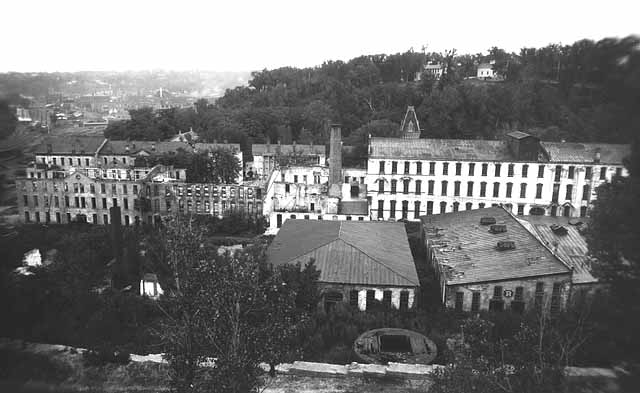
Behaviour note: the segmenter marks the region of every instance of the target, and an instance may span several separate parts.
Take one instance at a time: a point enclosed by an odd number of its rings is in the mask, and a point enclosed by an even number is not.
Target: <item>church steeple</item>
[[[420,129],[418,120],[415,111],[414,106],[408,106],[407,111],[401,125],[402,137],[405,139],[416,139],[420,137],[421,130]]]

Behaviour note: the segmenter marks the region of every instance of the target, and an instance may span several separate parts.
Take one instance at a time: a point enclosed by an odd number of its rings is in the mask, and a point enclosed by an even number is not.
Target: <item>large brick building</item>
[[[598,186],[616,175],[628,175],[622,161],[630,152],[630,145],[579,143],[545,142],[523,132],[513,132],[507,135],[505,140],[414,139],[415,130],[403,130],[403,138],[370,138],[366,180],[372,218],[418,220],[419,216],[482,208],[501,204],[518,215],[586,216]],[[406,120],[416,116],[411,107],[403,123],[417,125],[417,119]]]
[[[294,219],[285,222],[270,246],[267,253],[268,261],[275,265],[300,263],[303,267],[313,258],[316,268],[320,271],[319,284],[325,309],[330,309],[334,304],[343,302],[364,311],[377,301],[397,309],[406,310],[414,306],[417,292],[420,284],[404,226],[400,223],[347,221],[313,221]]]
[[[428,261],[434,269],[440,284],[442,302],[447,306],[461,311],[500,310],[510,309],[520,312],[534,308],[556,311],[564,307],[569,297],[574,278],[572,267],[566,263],[510,212],[501,207],[495,207],[425,216],[421,217],[428,254]]]
[[[120,206],[121,220],[125,225],[156,222],[166,215],[176,213],[207,214],[219,217],[236,211],[252,215],[262,215],[262,191],[260,187],[237,184],[221,184],[187,183],[185,169],[157,165],[153,168],[134,166],[137,157],[174,152],[180,149],[195,152],[219,149],[231,150],[241,163],[242,153],[238,144],[188,144],[181,142],[113,141],[97,137],[75,137],[71,138],[49,138],[36,150],[35,162],[26,169],[26,177],[16,178],[19,211],[25,222],[54,223],[66,223],[77,221],[99,224],[109,224],[109,207]]]

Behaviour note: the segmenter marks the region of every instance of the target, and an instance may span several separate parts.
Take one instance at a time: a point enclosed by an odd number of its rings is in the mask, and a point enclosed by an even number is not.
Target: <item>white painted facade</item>
[[[325,166],[296,166],[294,167],[284,167],[273,170],[267,184],[263,207],[263,213],[268,219],[269,225],[266,234],[275,234],[283,223],[288,219],[331,220],[345,221],[349,220],[360,221],[370,221],[370,214],[339,214],[339,203],[362,200],[366,197],[365,185],[358,182],[365,180],[365,171],[361,169],[349,169],[343,171],[343,177],[350,182],[339,185],[339,197],[329,195],[329,168]],[[358,185],[358,196],[351,195],[352,186]]]
[[[385,290],[391,291],[391,304],[393,308],[398,309],[400,308],[400,296],[401,292],[408,292],[408,309],[411,309],[413,307],[415,296],[415,291],[411,288],[406,288],[391,287],[387,288],[375,288],[375,299],[379,301],[383,301],[383,294]],[[361,311],[366,311],[367,305],[367,290],[372,290],[370,288],[358,290],[358,309]]]
[[[543,208],[545,215],[567,215],[571,217],[585,216],[590,203],[595,197],[595,190],[603,181],[609,181],[618,172],[624,176],[628,173],[622,165],[553,163],[523,162],[508,162],[404,160],[369,158],[366,182],[370,199],[370,214],[373,219],[403,219],[403,202],[406,202],[407,210],[406,219],[417,220],[419,216],[487,207],[500,203],[510,208],[514,214],[530,214],[532,208]],[[557,201],[553,201],[554,185],[558,187]],[[392,162],[397,162],[397,173],[392,173]],[[591,179],[585,179],[587,168],[591,168]],[[404,174],[405,162],[409,163],[409,172]],[[567,185],[571,185],[571,192],[567,199]],[[560,172],[559,181],[555,181],[558,168]],[[500,166],[500,174],[496,176],[496,166]],[[486,175],[483,175],[483,165],[486,165]],[[513,174],[508,173],[510,165],[513,169]],[[525,176],[523,172],[525,165],[528,169]],[[395,193],[391,188],[395,180]],[[380,190],[380,183],[384,183],[384,189]],[[586,197],[582,196],[587,185]],[[418,162],[422,167],[418,174]],[[569,177],[570,171],[574,172],[573,177]],[[605,175],[601,178],[602,167]],[[496,186],[498,194],[493,194]],[[383,162],[384,172],[380,171]],[[458,163],[461,169],[457,173]],[[473,174],[469,173],[473,165]],[[542,177],[538,177],[540,168]],[[512,190],[508,196],[508,187]],[[378,209],[382,201],[382,210]],[[524,195],[520,192],[525,187]],[[405,180],[408,186],[405,191]],[[485,189],[482,194],[483,182]],[[541,187],[540,194],[537,187]]]

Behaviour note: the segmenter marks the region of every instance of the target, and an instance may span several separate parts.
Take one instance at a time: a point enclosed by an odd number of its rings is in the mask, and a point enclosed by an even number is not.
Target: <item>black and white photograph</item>
[[[639,393],[640,385],[640,3],[626,0],[455,1],[129,0],[5,0],[0,8],[0,245],[0,393]]]

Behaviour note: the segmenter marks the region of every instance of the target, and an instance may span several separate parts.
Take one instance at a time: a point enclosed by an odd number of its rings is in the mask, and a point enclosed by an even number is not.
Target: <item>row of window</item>
[[[73,157],[60,157],[60,166],[67,166],[65,165],[71,166],[75,165],[79,167],[83,166],[83,162],[86,167],[90,166],[90,158],[75,158],[75,162]],[[52,165],[58,165],[58,157],[53,157],[51,160]],[[47,163],[46,157],[41,157],[41,161],[44,165]]]
[[[241,199],[245,193],[245,187],[231,186],[188,185],[186,186],[175,186],[175,191],[178,196],[190,196],[194,195],[198,197],[202,196],[207,197],[211,196],[217,197],[219,192],[222,197],[226,196],[228,191],[231,198],[235,198],[236,191]],[[72,189],[74,193],[85,193],[86,189],[84,183],[62,183],[52,182],[52,192],[60,192],[59,185],[61,183],[65,193]],[[109,188],[112,195],[119,195],[119,190],[122,195],[128,195],[131,188],[133,195],[138,195],[139,188],[137,184],[130,185],[126,184],[121,184],[119,188],[117,183],[111,183]],[[166,195],[171,195],[171,191],[174,186],[161,186],[156,184],[146,186],[146,194],[155,196]],[[246,194],[248,198],[254,197],[254,189],[251,187],[246,187]],[[107,194],[107,185],[104,183],[100,183],[100,194]],[[91,183],[88,191],[93,194],[97,193],[95,184]],[[255,192],[255,198],[261,198],[262,189],[256,187]],[[32,181],[32,192],[38,192],[38,182]],[[41,184],[44,192],[48,192],[47,181]],[[23,191],[27,184],[23,183]]]
[[[492,197],[496,198],[500,197],[501,182],[493,182]],[[456,180],[453,184],[453,196],[461,196],[461,186],[462,182]],[[474,181],[467,181],[466,197],[474,197]],[[591,187],[584,184],[583,189],[582,199],[589,201],[591,193]],[[487,197],[487,182],[480,182],[479,197]],[[441,196],[448,196],[448,189],[449,181],[441,181]],[[520,198],[527,198],[527,183],[521,183],[519,192]],[[513,183],[506,183],[506,189],[505,198],[512,198],[513,188]],[[414,193],[419,196],[422,192],[422,181],[416,179]],[[390,182],[390,194],[397,194],[397,180],[393,178]],[[573,194],[573,185],[566,185],[566,199],[571,201]],[[427,195],[434,195],[435,181],[428,181]],[[403,194],[409,194],[410,179],[403,179]],[[539,183],[536,186],[536,199],[542,198],[543,184]],[[378,193],[385,193],[385,181],[379,178],[378,183]]]
[[[42,216],[40,212],[35,212],[33,215],[33,222],[38,223],[56,223],[58,224],[76,222],[87,222],[87,216],[82,214],[77,214],[74,219],[70,213],[65,213],[63,216],[61,212],[55,212],[53,217],[50,212],[45,212]],[[132,224],[139,225],[141,222],[140,217],[136,215],[132,218],[128,215],[124,215],[124,225],[128,226]],[[103,214],[101,224],[108,225],[109,222],[109,214]],[[24,215],[25,222],[30,223],[31,221],[31,213],[25,210]],[[96,224],[100,224],[98,220],[98,214],[93,213],[91,223]],[[148,223],[152,224],[152,217],[148,215]],[[62,217],[66,218],[64,222],[62,221]],[[160,218],[156,217],[156,221]]]
[[[71,199],[71,197],[65,195],[63,198],[63,206],[67,208],[88,208],[97,209],[98,207],[97,198],[93,197],[89,198],[76,196]],[[52,207],[56,208],[60,207],[61,203],[60,197],[56,195],[52,196],[42,196],[43,206],[46,207]],[[39,207],[41,197],[37,195],[32,195],[33,207]],[[107,204],[108,198],[101,198],[100,209],[108,209]],[[123,209],[128,210],[130,205],[128,198],[123,198]],[[23,200],[24,206],[29,206],[29,200],[28,195],[23,195]],[[111,206],[118,206],[118,199],[113,197]],[[72,207],[71,203],[72,199],[74,203]],[[136,200],[134,198],[134,206]]]
[[[276,217],[276,225],[279,229],[282,225],[283,219],[283,215],[281,214],[277,214]],[[307,220],[311,219],[309,214],[305,214],[300,218],[306,220]],[[297,215],[295,214],[290,214],[288,219],[298,219]],[[345,217],[346,221],[351,221],[353,220],[353,216],[347,216]],[[336,221],[340,218],[336,215],[332,215],[332,220]],[[360,221],[364,221],[364,216],[357,216],[357,220]],[[318,215],[316,220],[322,220],[324,219],[322,215]]]
[[[497,285],[493,287],[494,292],[489,304],[489,310],[494,311],[503,311],[505,302],[504,296],[507,291],[504,291],[503,286]],[[510,306],[512,311],[521,313],[525,311],[524,292],[523,286],[517,286],[514,292],[508,296],[513,296]],[[550,311],[555,314],[560,310],[561,300],[561,283],[553,283],[550,305]],[[534,297],[534,304],[537,310],[544,308],[544,282],[537,282]],[[472,292],[471,306],[470,311],[475,312],[480,311],[480,306],[481,292]],[[465,301],[464,296],[464,292],[458,291],[455,295],[455,310],[459,311],[463,311]]]
[[[321,174],[318,172],[314,172],[313,179],[314,177],[314,183],[312,184],[321,184]],[[299,181],[299,175],[293,175],[293,183],[298,183]],[[308,176],[306,175],[302,175],[302,183],[307,184]],[[281,173],[281,182],[286,182],[285,177],[285,173]],[[346,183],[350,182],[346,179],[349,179],[349,177],[345,177],[345,183]],[[364,177],[361,177],[362,181],[364,181]]]
[[[493,169],[493,177],[499,177],[502,175],[502,170],[503,164],[495,163]],[[506,164],[507,169],[506,171],[507,177],[515,177],[515,164]],[[412,174],[423,175],[423,163],[418,160],[415,164],[415,172]],[[555,167],[555,181],[560,181],[563,170],[562,164]],[[567,166],[567,178],[574,179],[576,171],[576,166]],[[436,175],[436,162],[428,162],[428,175]],[[462,163],[455,163],[453,173],[457,176],[461,176],[463,172],[462,167]],[[468,163],[468,167],[467,176],[475,176],[476,163]],[[488,176],[489,172],[489,163],[481,163],[481,176]],[[523,164],[520,173],[521,177],[527,178],[529,171],[529,164]],[[545,165],[537,165],[537,178],[544,178]],[[450,172],[449,168],[450,166],[448,162],[443,162],[441,174],[447,176]],[[606,175],[608,167],[600,167],[599,180],[606,180]],[[585,179],[592,179],[593,167],[587,166],[585,169]],[[386,161],[379,161],[379,174],[386,174]],[[391,161],[391,174],[398,174],[398,161]],[[403,174],[411,174],[410,168],[411,164],[410,160],[404,162]],[[616,176],[622,176],[622,167],[616,167]]]
[[[381,304],[383,307],[390,308],[392,307],[392,290],[384,290],[382,300],[378,301],[375,297],[375,290],[366,290],[366,298],[365,309],[369,310],[370,309]],[[335,308],[337,304],[343,302],[343,294],[339,292],[328,292],[324,294],[324,301],[325,311],[329,312]],[[409,291],[405,290],[400,291],[399,304],[399,309],[403,311],[408,310],[409,306]],[[359,290],[351,290],[349,293],[349,305],[354,308],[358,308],[359,298]]]
[[[409,201],[401,201],[400,217],[407,220],[412,212],[414,218],[418,219],[421,215],[421,201],[413,201],[413,211],[409,211]],[[383,219],[385,211],[389,211],[389,218],[396,218],[397,210],[397,201],[389,201],[389,210],[385,209],[385,200],[378,200],[377,211],[377,218]],[[426,215],[430,215],[434,214],[434,201],[426,201]],[[447,213],[448,206],[447,202],[443,201],[439,203],[439,214]],[[545,215],[544,209],[540,211],[541,208],[533,206],[529,213],[533,215]],[[566,217],[570,217],[572,208],[568,205],[562,206],[562,215]],[[525,215],[525,204],[517,204],[517,215]],[[453,202],[451,211],[456,212],[460,210],[461,206],[461,202]],[[580,208],[580,217],[586,217],[588,209],[585,205]],[[552,206],[550,212],[551,216],[556,216],[558,212],[557,210],[558,206]],[[466,210],[472,210],[474,207],[472,202],[468,202],[464,204]],[[507,210],[512,211],[514,205],[510,204],[505,204],[504,206]],[[478,203],[477,208],[481,209],[486,207],[486,203]],[[494,203],[490,206],[494,207],[499,206],[498,204]]]

